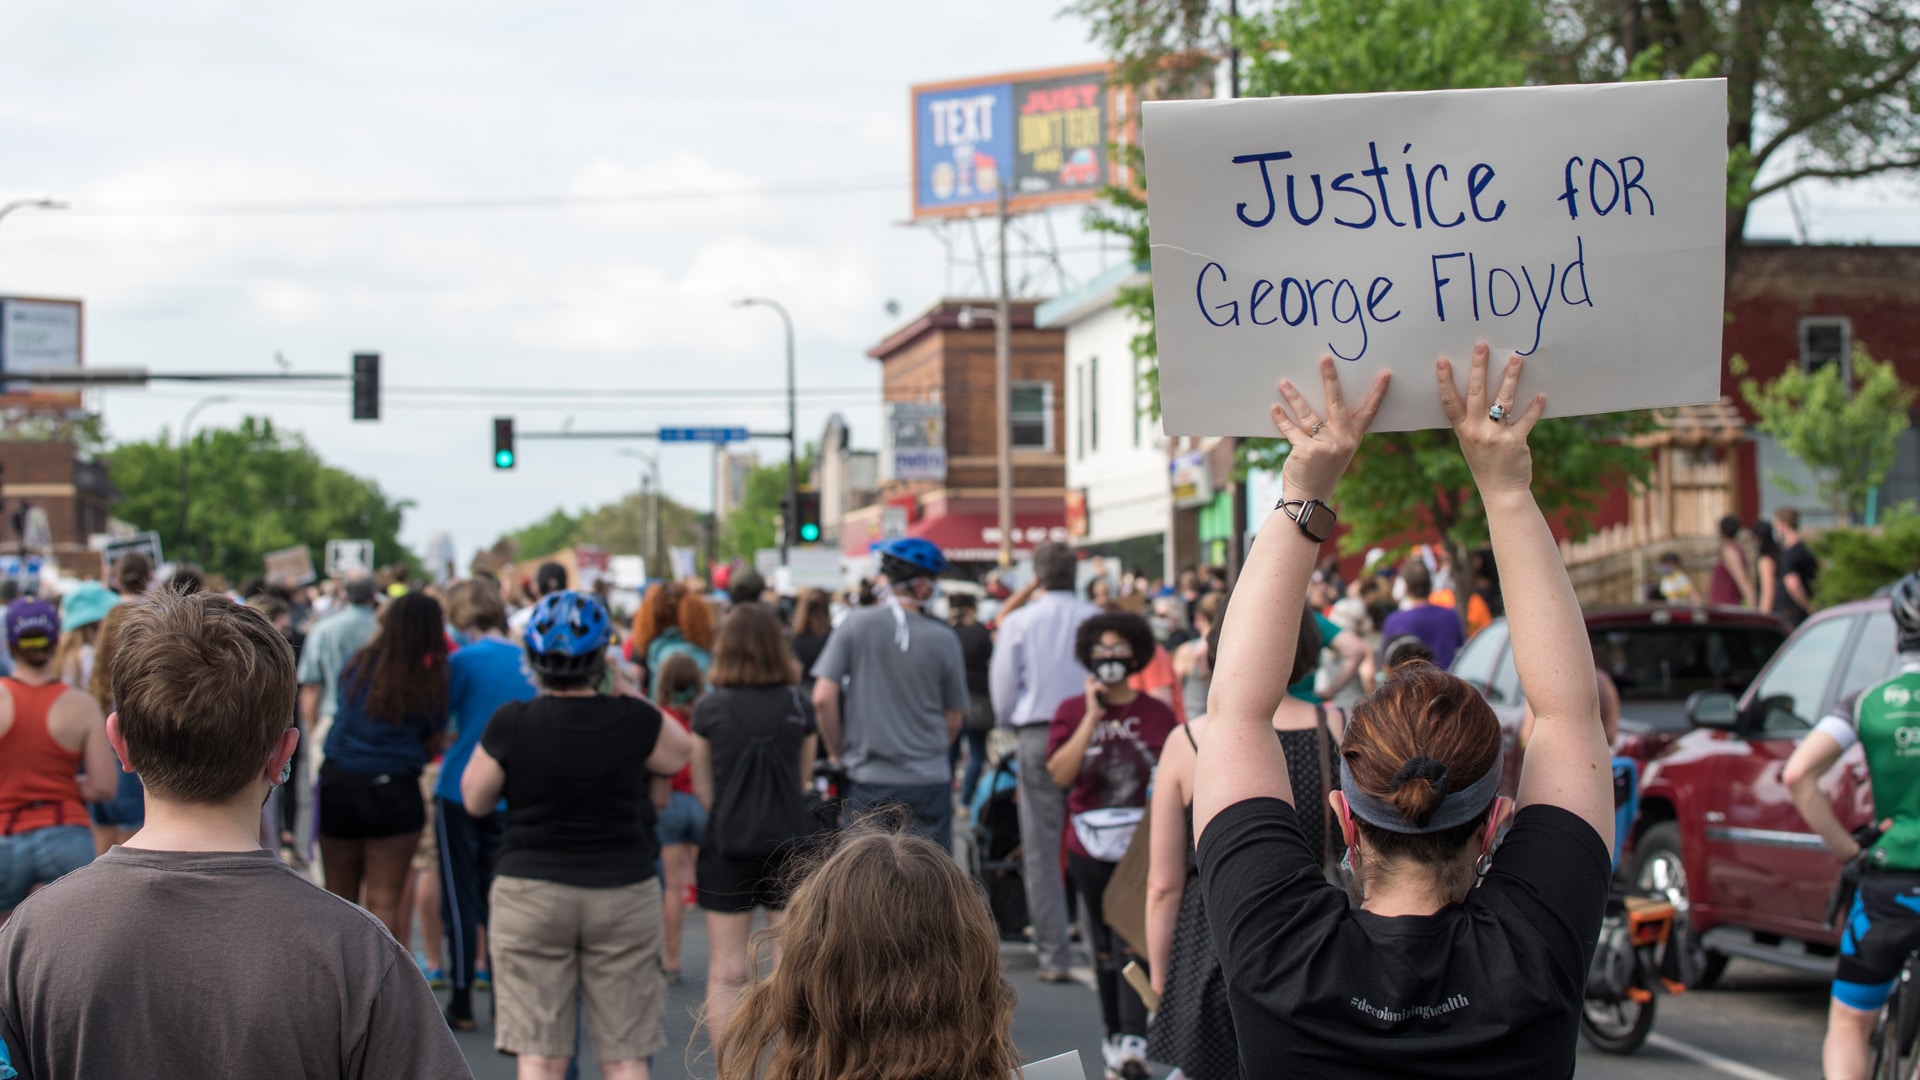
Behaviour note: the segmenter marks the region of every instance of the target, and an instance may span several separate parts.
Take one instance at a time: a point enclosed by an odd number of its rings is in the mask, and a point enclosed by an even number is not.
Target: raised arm
[[[1517,354],[1507,361],[1496,390],[1489,394],[1489,354],[1485,343],[1475,346],[1464,399],[1460,394],[1450,362],[1443,358],[1436,365],[1442,403],[1474,476],[1486,510],[1494,555],[1509,595],[1522,600],[1507,607],[1515,665],[1535,720],[1519,784],[1518,805],[1548,804],[1564,808],[1590,823],[1611,851],[1614,840],[1614,813],[1609,748],[1603,733],[1591,647],[1580,607],[1556,543],[1531,493],[1531,458],[1526,439],[1545,410],[1545,396],[1536,394],[1520,417],[1512,417],[1524,361]],[[1488,413],[1497,402],[1509,416],[1496,421]]]
[[[1201,836],[1214,815],[1237,802],[1264,797],[1294,801],[1284,755],[1273,734],[1272,717],[1287,691],[1288,669],[1272,660],[1294,653],[1309,578],[1320,549],[1285,512],[1275,509],[1259,532],[1225,613],[1208,697],[1209,737],[1199,751],[1195,767],[1194,830]],[[1328,500],[1385,396],[1389,376],[1381,372],[1360,407],[1350,411],[1343,398],[1333,358],[1323,357],[1320,366],[1326,401],[1324,421],[1289,380],[1279,386],[1285,405],[1274,405],[1271,416],[1280,435],[1291,443],[1282,474],[1282,498],[1292,501]]]

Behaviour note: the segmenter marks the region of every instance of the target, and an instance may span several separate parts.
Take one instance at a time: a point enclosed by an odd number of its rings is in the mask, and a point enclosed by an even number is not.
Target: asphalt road
[[[1824,981],[1744,961],[1734,961],[1718,989],[1663,999],[1653,1037],[1639,1053],[1630,1057],[1609,1056],[1581,1043],[1577,1076],[1588,1080],[1817,1080],[1827,995]],[[1102,1034],[1098,1004],[1086,972],[1083,983],[1045,984],[1035,980],[1032,953],[1012,946],[1003,952],[1009,976],[1019,995],[1014,1031],[1017,1044],[1031,1061],[1078,1049],[1090,1080],[1100,1080],[1099,1046]],[[683,959],[687,977],[669,990],[666,1018],[667,1050],[655,1058],[653,1076],[666,1080],[715,1075],[704,1036],[695,1036],[695,1019],[703,997],[704,937],[698,916],[689,920]],[[488,995],[475,996],[481,1030],[456,1034],[478,1080],[512,1080],[514,1060],[493,1051]],[[584,1080],[599,1077],[597,1066],[585,1061],[580,1072]]]

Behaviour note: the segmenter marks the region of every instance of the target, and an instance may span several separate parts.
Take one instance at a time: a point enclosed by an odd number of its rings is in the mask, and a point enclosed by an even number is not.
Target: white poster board
[[[1395,378],[1374,431],[1447,427],[1435,394],[1434,357],[1454,359],[1461,381],[1475,341],[1487,340],[1498,364],[1514,351],[1530,357],[1519,404],[1545,391],[1551,416],[1710,402],[1720,397],[1726,166],[1726,88],[1722,79],[1640,83],[1334,96],[1146,103],[1143,116],[1163,416],[1166,434],[1274,436],[1269,413],[1280,378],[1291,378],[1319,405],[1318,359],[1334,354],[1351,400],[1383,369]]]
[[[365,572],[370,573],[375,569],[374,558],[375,554],[373,541],[364,539],[332,539],[327,541],[325,552],[325,571],[328,577],[337,579],[351,573]]]
[[[157,568],[164,562],[160,537],[153,531],[143,531],[130,536],[109,540],[101,549],[102,559],[107,575],[111,574],[114,564],[124,555],[137,552],[146,556],[153,567]],[[155,580],[163,580],[156,575]]]

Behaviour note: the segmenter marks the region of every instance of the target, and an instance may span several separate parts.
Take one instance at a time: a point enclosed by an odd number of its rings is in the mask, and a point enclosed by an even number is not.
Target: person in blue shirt
[[[520,649],[505,636],[507,613],[497,585],[483,578],[454,584],[447,593],[449,623],[466,643],[449,658],[449,705],[455,740],[445,755],[435,791],[437,839],[440,851],[441,909],[448,943],[450,1000],[446,1017],[453,1028],[471,1031],[475,1026],[471,996],[475,984],[487,979],[479,965],[481,932],[488,919],[488,895],[505,824],[505,800],[490,814],[478,818],[465,811],[459,781],[495,710],[509,702],[532,700],[538,693],[526,670]]]
[[[334,720],[327,734],[319,780],[319,832],[324,879],[327,890],[363,906],[397,934],[405,886],[426,818],[419,775],[443,742],[448,722],[448,650],[441,604],[425,593],[411,593],[391,600],[379,615],[378,631],[341,671]]]

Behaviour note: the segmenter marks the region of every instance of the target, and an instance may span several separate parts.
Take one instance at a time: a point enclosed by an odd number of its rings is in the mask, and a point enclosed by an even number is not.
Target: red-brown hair
[[[1353,707],[1341,745],[1341,753],[1359,789],[1397,809],[1405,821],[1417,827],[1427,823],[1445,796],[1429,778],[1408,773],[1408,764],[1421,757],[1445,766],[1448,789],[1458,791],[1481,779],[1498,763],[1502,742],[1498,719],[1473,686],[1421,660],[1397,666],[1376,692]],[[1434,833],[1397,833],[1358,822],[1372,846],[1387,856],[1406,856],[1430,865],[1454,861],[1467,838],[1485,823],[1485,814],[1464,825]]]
[[[636,661],[643,660],[653,639],[670,628],[678,628],[687,642],[711,652],[714,642],[714,628],[711,608],[701,596],[683,589],[677,582],[663,582],[650,586],[634,618],[631,645],[632,654]]]

